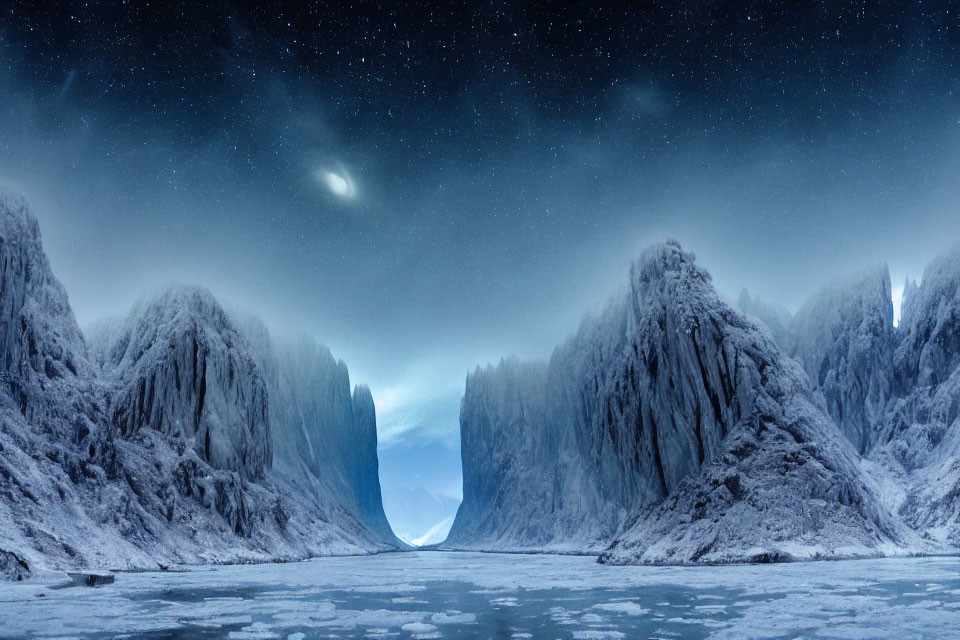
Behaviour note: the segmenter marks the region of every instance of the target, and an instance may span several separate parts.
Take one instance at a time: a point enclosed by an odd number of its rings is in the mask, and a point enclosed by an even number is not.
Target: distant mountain
[[[336,553],[361,553],[398,548],[383,515],[376,472],[376,435],[372,401],[365,387],[349,394],[345,365],[337,364],[335,377],[311,374],[311,357],[321,372],[331,368],[329,352],[300,350],[297,362],[270,351],[268,334],[248,335],[205,289],[175,287],[140,302],[124,320],[100,323],[91,334],[89,347],[77,326],[62,286],[53,275],[42,248],[38,226],[23,201],[6,196],[0,203],[0,477],[0,562],[9,576],[22,575],[37,567],[156,568],[159,564],[284,559]],[[292,407],[300,387],[337,400],[310,414]],[[294,474],[289,462],[299,437],[313,447],[315,462]],[[263,367],[266,362],[277,363],[268,373]]]
[[[789,311],[781,306],[770,303],[752,295],[744,287],[737,301],[737,308],[745,314],[761,321],[762,324],[770,330],[771,335],[778,344],[785,344],[789,333],[789,328],[792,320],[792,316]]]
[[[890,278],[885,267],[865,271],[837,284],[825,288],[804,304],[791,320],[784,344],[785,350],[803,365],[816,389],[822,393],[830,415],[861,454],[871,448],[878,435],[886,404],[891,397],[893,384],[891,364],[895,343]]]
[[[390,505],[391,523],[398,537],[410,544],[420,546],[440,543],[446,538],[460,502],[456,498],[432,492],[421,486],[413,487],[395,486],[384,486],[384,499]]]
[[[475,371],[468,379],[461,411],[464,500],[445,546],[495,550],[604,551],[603,561],[614,563],[668,563],[762,561],[870,556],[932,549],[887,506],[878,481],[862,469],[858,452],[826,409],[823,397],[796,363],[781,350],[761,325],[727,306],[714,291],[708,274],[674,242],[650,248],[631,270],[629,291],[613,300],[599,317],[585,320],[576,336],[555,351],[548,364],[510,361]],[[787,323],[789,315],[765,313]]]

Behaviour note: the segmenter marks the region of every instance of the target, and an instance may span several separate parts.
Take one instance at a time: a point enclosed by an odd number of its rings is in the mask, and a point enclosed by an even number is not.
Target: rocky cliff
[[[895,344],[890,278],[888,270],[884,267],[866,271],[837,284],[824,289],[802,306],[792,319],[784,349],[801,363],[816,389],[822,393],[830,415],[861,455],[873,446],[880,432],[885,410],[893,391],[892,361]]]
[[[919,285],[909,280],[905,286],[899,327],[893,328],[889,277],[885,268],[868,271],[816,294],[798,313],[789,329],[789,350],[805,366],[835,421],[864,455],[863,465],[882,487],[883,502],[928,540],[951,545],[960,544],[960,424],[958,418],[960,403],[960,320],[960,248],[936,258],[927,268]]]
[[[10,576],[39,567],[156,568],[159,564],[283,559],[335,553],[360,553],[397,548],[385,520],[367,519],[377,504],[375,421],[368,392],[346,397],[347,406],[357,414],[355,438],[347,447],[322,442],[314,469],[314,490],[306,491],[288,476],[274,471],[274,414],[283,414],[282,398],[271,399],[268,381],[251,338],[242,332],[207,290],[173,287],[138,304],[125,320],[100,324],[89,347],[77,327],[64,290],[52,273],[41,246],[38,225],[22,201],[7,197],[0,202],[0,494],[0,549]],[[307,391],[325,395],[334,381],[320,378]],[[362,508],[344,497],[344,487],[367,499]],[[327,488],[334,475],[343,481]],[[323,428],[307,422],[305,428]]]
[[[317,344],[311,337],[280,343],[268,357],[274,361],[275,374],[270,385],[270,394],[275,400],[271,406],[271,419],[278,472],[295,479],[316,479],[373,532],[383,540],[396,542],[383,510],[378,470],[375,405],[369,388],[362,385],[351,388],[348,370],[344,362],[336,360],[328,349]]]
[[[470,375],[461,411],[464,500],[446,545],[458,548],[588,550],[613,543],[607,562],[694,562],[874,555],[905,547],[913,535],[882,506],[870,479],[860,471],[857,453],[818,403],[803,371],[783,354],[764,329],[721,301],[704,270],[674,242],[652,248],[632,267],[629,290],[612,302],[600,317],[585,321],[577,335],[556,351],[547,365],[507,362]]]

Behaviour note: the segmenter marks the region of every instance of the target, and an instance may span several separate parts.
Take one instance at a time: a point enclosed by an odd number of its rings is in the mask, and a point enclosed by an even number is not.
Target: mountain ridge
[[[933,548],[887,507],[875,478],[861,468],[859,453],[828,413],[822,394],[815,390],[801,367],[779,348],[765,327],[729,307],[714,290],[709,274],[673,240],[650,248],[631,267],[629,292],[615,297],[600,316],[586,319],[577,333],[557,349],[549,363],[521,363],[510,359],[474,372],[469,378],[461,412],[464,500],[445,547],[488,550],[601,551],[608,563],[653,563],[728,562],[859,557],[910,553]],[[575,525],[586,517],[601,525],[585,535]],[[548,503],[527,507],[527,492]],[[567,495],[581,502],[571,508]],[[513,525],[496,527],[501,519]]]
[[[310,470],[300,483],[273,469],[275,441],[283,441],[290,425],[271,422],[269,387],[259,365],[269,359],[205,288],[172,286],[139,301],[125,319],[98,324],[88,341],[77,327],[64,289],[53,274],[43,249],[38,225],[22,199],[5,195],[0,201],[0,419],[0,544],[13,574],[22,560],[28,573],[40,567],[57,569],[98,568],[147,569],[163,564],[284,560],[331,554],[369,553],[400,548],[384,517],[375,518],[380,493],[376,470],[375,415],[369,393],[346,394],[351,413],[335,425],[314,415],[316,433],[332,429],[348,434],[364,462],[346,483],[364,482],[351,501]],[[304,382],[322,388],[323,380]]]

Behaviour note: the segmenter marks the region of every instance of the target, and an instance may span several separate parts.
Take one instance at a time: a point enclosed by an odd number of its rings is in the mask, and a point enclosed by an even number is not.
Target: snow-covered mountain
[[[693,412],[672,412],[670,424],[675,429],[713,432],[714,438],[704,440],[702,464],[674,488],[668,488],[666,499],[655,506],[639,509],[605,555],[608,562],[725,562],[751,560],[806,559],[864,556],[903,551],[915,542],[915,536],[882,506],[877,490],[860,468],[858,455],[818,403],[806,376],[753,321],[725,305],[711,286],[708,274],[694,264],[692,256],[669,244],[649,251],[641,261],[639,284],[634,287],[637,308],[644,319],[639,334],[640,353],[661,363],[655,395],[657,405],[680,407],[697,397]],[[716,423],[704,423],[702,416],[712,407]]]
[[[247,342],[209,291],[194,287],[173,287],[136,305],[125,322],[119,324],[110,335],[91,342],[96,360],[101,364],[102,380],[107,388],[107,409],[111,422],[121,436],[131,438],[148,429],[189,443],[200,457],[214,468],[235,471],[247,480],[260,478],[271,465],[272,455],[266,383],[256,365]]]
[[[906,286],[900,326],[893,328],[889,275],[885,268],[871,269],[823,290],[793,315],[742,293],[736,311],[723,301],[694,257],[672,241],[651,248],[632,266],[628,286],[544,362],[502,361],[469,374],[460,410],[464,497],[443,548],[600,553],[607,563],[666,563],[772,561],[945,551],[960,547],[960,248],[931,262],[920,283]],[[124,319],[102,322],[83,335],[42,249],[38,226],[21,199],[0,198],[0,576],[17,579],[39,568],[149,568],[174,563],[259,561],[401,548],[384,515],[379,484],[374,403],[369,388],[351,385],[346,365],[312,340],[276,341],[260,320],[222,307],[206,289],[175,286],[141,300]]]
[[[859,456],[826,411],[801,367],[782,353],[765,328],[724,303],[711,286],[709,275],[673,241],[649,249],[631,270],[629,290],[615,299],[599,318],[585,320],[577,335],[556,351],[548,364],[504,361],[469,375],[461,412],[464,500],[446,545],[457,548],[587,551],[610,546],[603,556],[606,562],[717,562],[860,556],[902,552],[918,544],[915,534],[884,507],[872,479],[860,469]]]
[[[929,263],[919,286],[908,286],[905,291],[900,325],[896,332],[896,347],[891,360],[878,363],[873,376],[891,375],[893,391],[872,450],[868,455],[871,469],[880,479],[899,490],[890,493],[891,503],[909,524],[930,538],[960,547],[960,246]]]
[[[446,539],[460,503],[459,499],[440,493],[435,493],[422,486],[401,486],[384,484],[385,503],[389,505],[391,525],[401,539],[415,546],[434,545]]]
[[[782,346],[805,367],[814,388],[837,424],[863,455],[862,466],[878,483],[885,504],[928,540],[960,546],[960,370],[960,247],[937,258],[927,267],[920,285],[908,280],[904,291],[899,328],[893,327],[890,279],[886,268],[871,269],[823,290],[806,303],[790,321]]]
[[[38,226],[22,200],[6,196],[0,202],[0,524],[0,564],[7,575],[20,575],[37,567],[155,568],[158,564],[268,560],[337,553],[362,553],[396,548],[397,544],[382,515],[376,471],[375,419],[369,391],[348,392],[346,421],[327,423],[318,415],[306,416],[296,425],[280,419],[283,402],[260,366],[270,357],[256,351],[257,337],[246,335],[205,289],[172,288],[139,303],[125,320],[101,323],[92,334],[89,348],[76,324],[65,293],[51,271],[41,245]],[[273,453],[291,440],[292,429],[335,435],[313,443],[319,463],[296,479]],[[320,393],[338,394],[347,373],[341,362],[342,380],[298,378],[281,362],[271,375],[282,375]]]
[[[373,397],[368,387],[359,385],[351,389],[347,365],[341,360],[335,360],[328,348],[319,345],[309,336],[281,344],[265,356],[275,363],[271,368],[273,375],[268,377],[271,423],[274,429],[275,465],[277,472],[295,483],[312,485],[318,482],[381,539],[395,544],[396,540],[384,513],[378,472],[376,420]]]
[[[886,267],[864,271],[847,280],[823,289],[800,308],[791,321],[785,343],[785,350],[803,366],[816,389],[822,393],[831,416],[862,455],[872,447],[878,436],[886,405],[891,397],[893,381],[891,364],[895,343],[890,278]]]

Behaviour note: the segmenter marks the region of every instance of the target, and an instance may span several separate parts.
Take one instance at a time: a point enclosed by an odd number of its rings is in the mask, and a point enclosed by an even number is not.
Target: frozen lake
[[[286,638],[564,638],[583,639],[628,638],[960,638],[960,558],[891,559],[753,566],[701,567],[605,567],[589,557],[418,552],[365,557],[318,559],[301,563],[196,568],[191,571],[118,575],[114,584],[100,587],[53,588],[27,584],[0,584],[0,638],[224,638],[235,639]]]

